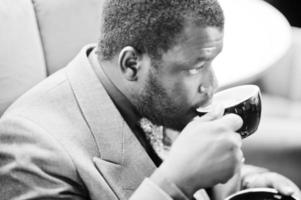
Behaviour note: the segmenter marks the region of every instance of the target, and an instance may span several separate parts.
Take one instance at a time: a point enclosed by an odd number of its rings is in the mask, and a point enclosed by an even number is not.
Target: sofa
[[[64,66],[71,60],[84,45],[98,41],[100,10],[103,0],[0,0],[0,116],[13,101],[36,84]],[[244,152],[247,163],[256,164],[280,172],[293,180],[301,187],[301,103],[301,83],[300,79],[301,71],[299,52],[301,51],[301,29],[292,27],[293,44],[284,62],[261,75],[255,82],[263,89],[263,112],[261,125],[256,133],[244,141]]]
[[[0,67],[0,115],[11,103],[15,99],[37,83],[67,64],[85,44],[96,42],[98,36],[100,8],[103,0],[5,0],[1,0],[0,3]]]

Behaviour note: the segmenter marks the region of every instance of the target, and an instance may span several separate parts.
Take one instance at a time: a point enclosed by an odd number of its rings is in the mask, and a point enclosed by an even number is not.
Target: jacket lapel
[[[95,140],[99,151],[99,155],[95,155],[94,161],[97,168],[120,199],[126,199],[137,188],[144,178],[150,176],[156,167],[124,120],[101,84],[91,66],[87,57],[87,53],[93,49],[93,45],[87,45],[69,65],[66,69],[66,74],[74,93],[77,102],[85,120],[90,129],[91,133]]]

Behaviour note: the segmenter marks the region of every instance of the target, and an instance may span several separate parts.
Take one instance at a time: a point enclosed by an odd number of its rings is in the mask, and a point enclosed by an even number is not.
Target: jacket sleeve
[[[149,179],[147,177],[136,190],[131,197],[130,200],[142,200],[140,199],[147,200],[173,200],[171,197],[155,184]]]
[[[59,143],[51,136],[46,133],[43,129],[26,119],[16,117],[12,118],[1,119],[0,126],[0,196],[2,200],[9,200],[16,199],[20,200],[33,199],[73,199],[77,200],[88,199],[83,188],[79,183],[75,167],[70,157]]]

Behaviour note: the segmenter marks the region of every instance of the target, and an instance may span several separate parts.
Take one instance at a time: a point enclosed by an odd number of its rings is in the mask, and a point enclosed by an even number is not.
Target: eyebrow
[[[211,61],[216,58],[216,57],[222,50],[222,48],[208,47],[208,48],[204,48],[202,49],[200,54],[193,60],[191,60],[187,62],[183,63],[184,65],[185,63],[188,68],[189,69],[194,68],[196,65],[202,62],[207,62]],[[203,50],[205,49],[205,53],[203,53]],[[206,50],[210,52],[206,53]]]
[[[222,50],[222,48],[209,47],[207,48],[203,48],[201,51],[201,52],[200,56],[196,58],[195,63],[205,61],[213,60]]]

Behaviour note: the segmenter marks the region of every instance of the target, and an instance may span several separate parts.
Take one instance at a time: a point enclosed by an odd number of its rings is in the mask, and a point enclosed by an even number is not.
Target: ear
[[[119,55],[119,58],[118,63],[121,70],[121,71],[126,78],[128,80],[133,81],[137,80],[137,73],[140,67],[140,64],[141,56],[136,50],[136,49],[130,46],[125,46],[121,51]]]

